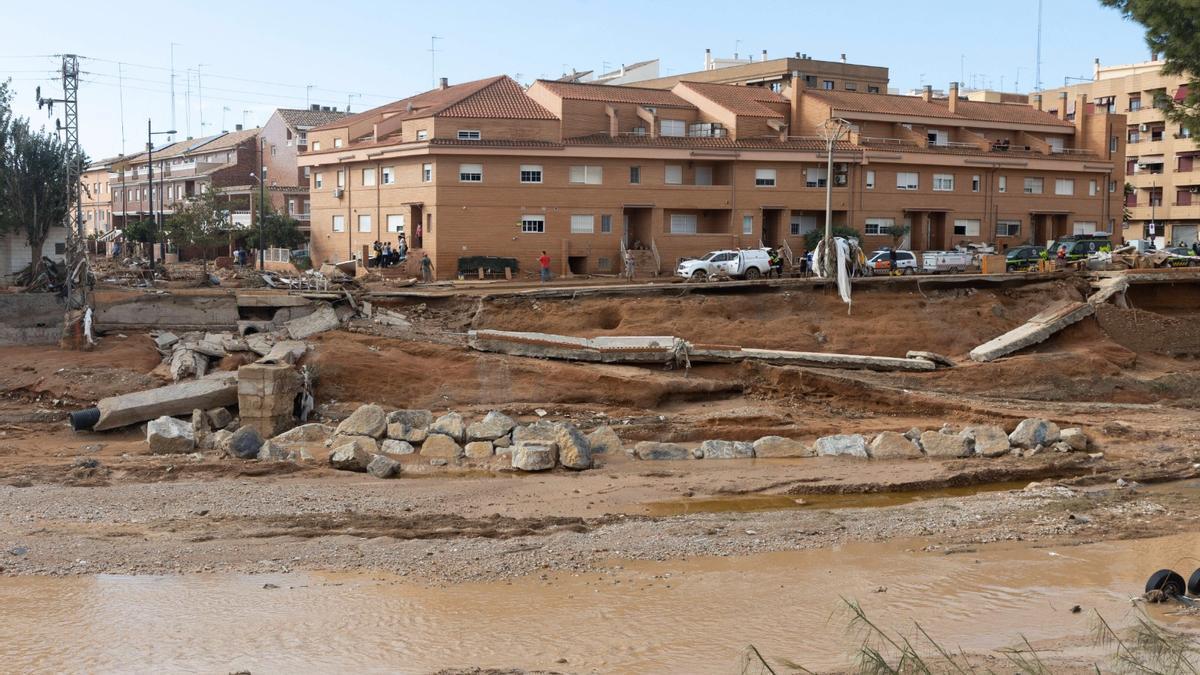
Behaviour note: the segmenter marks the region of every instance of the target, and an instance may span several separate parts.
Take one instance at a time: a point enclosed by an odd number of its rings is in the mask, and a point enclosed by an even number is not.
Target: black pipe
[[[92,407],[82,410],[69,413],[69,420],[74,431],[87,431],[92,429],[99,420],[101,413],[98,407]]]

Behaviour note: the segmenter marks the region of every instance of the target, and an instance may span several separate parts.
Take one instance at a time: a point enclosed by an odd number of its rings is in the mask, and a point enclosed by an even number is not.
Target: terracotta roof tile
[[[947,99],[937,99],[926,101],[918,96],[908,96],[820,90],[805,90],[804,94],[827,102],[836,109],[845,111],[887,114],[902,116],[914,116],[1021,124],[1035,124],[1073,127],[1071,122],[1060,120],[1055,116],[1026,105],[978,102],[959,100],[956,113],[950,113]]]
[[[740,139],[705,137],[657,137],[630,135],[613,137],[606,134],[594,134],[567,139],[566,145],[599,145],[656,148],[745,150],[814,151],[822,151],[826,148],[824,141],[818,138],[790,138],[786,141],[770,138]],[[845,142],[839,142],[836,148],[839,152],[857,150],[857,147]]]
[[[299,130],[305,130],[334,122],[347,116],[349,113],[337,111],[302,109],[289,109],[281,108],[276,111],[289,126]]]
[[[770,107],[767,103],[788,104],[789,100],[780,94],[763,87],[693,82],[681,82],[679,86],[683,86],[696,92],[738,116],[779,118],[786,117],[782,112]]]
[[[615,85],[592,84],[543,80],[538,80],[542,85],[555,94],[565,99],[621,103],[627,103],[660,107],[669,107],[695,109],[694,105],[667,90]]]

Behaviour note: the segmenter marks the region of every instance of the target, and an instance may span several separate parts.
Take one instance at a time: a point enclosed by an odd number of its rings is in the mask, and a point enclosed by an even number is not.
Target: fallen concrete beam
[[[1094,305],[1081,302],[1063,302],[1053,306],[1035,316],[1024,324],[973,349],[969,354],[970,358],[978,362],[988,362],[1045,340],[1062,329],[1095,313]]]
[[[688,358],[693,362],[731,362],[751,360],[777,364],[846,369],[862,369],[880,371],[933,371],[938,366],[931,361],[921,358],[905,358],[813,352],[804,352],[747,348],[710,347],[703,345],[692,345],[688,351]]]
[[[313,335],[340,327],[341,321],[332,305],[325,303],[311,314],[288,321],[285,325],[290,338],[294,340],[302,340]]]
[[[277,292],[259,292],[255,293],[239,293],[235,296],[238,307],[257,308],[265,307],[270,308],[297,307],[310,305],[312,301],[305,297]]]
[[[234,405],[238,400],[237,374],[233,372],[219,372],[203,378],[149,390],[102,399],[97,404],[99,419],[91,428],[97,431],[117,428],[146,421],[160,417],[188,414],[197,409],[206,410]]]
[[[1108,277],[1094,284],[1098,290],[1087,298],[1087,302],[1094,307],[1098,305],[1107,303],[1115,298],[1115,301],[1118,306],[1126,306],[1124,299],[1124,293],[1129,289],[1129,282],[1127,278],[1123,277]]]

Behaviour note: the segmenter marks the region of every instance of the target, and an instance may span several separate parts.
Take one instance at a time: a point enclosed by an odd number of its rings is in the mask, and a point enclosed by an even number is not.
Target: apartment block
[[[82,185],[80,195],[85,235],[101,236],[112,229],[111,196],[109,181],[114,165],[123,159],[121,156],[90,162],[81,177]]]
[[[1125,115],[1126,125],[1121,134],[1127,144],[1125,173],[1128,186],[1124,204],[1129,217],[1124,235],[1126,239],[1157,238],[1160,244],[1183,242],[1189,246],[1200,238],[1200,148],[1185,128],[1166,119],[1163,112],[1164,100],[1182,101],[1187,97],[1189,75],[1163,75],[1161,61],[1101,67],[1097,59],[1093,80],[1042,93],[1045,108],[1056,114],[1065,110],[1067,117],[1078,114],[1077,99],[1081,94],[1087,97],[1088,112],[1096,109]]]
[[[832,91],[848,91],[864,93],[888,93],[889,72],[886,67],[847,63],[844,53],[838,61],[819,60],[798,51],[794,56],[769,59],[765,49],[759,59],[724,59],[713,57],[710,50],[706,49],[703,70],[639,81],[635,84],[640,87],[670,89],[681,82],[746,85],[770,89],[778,93],[794,83],[805,88]]]
[[[512,257],[528,271],[542,250],[549,252],[557,273],[617,273],[626,249],[646,251],[653,267],[669,274],[678,259],[726,247],[776,246],[799,256],[807,233],[823,228],[826,186],[832,181],[833,222],[860,231],[868,248],[892,243],[886,229],[897,223],[911,226],[910,245],[917,249],[941,249],[968,242],[992,242],[1001,247],[1111,227],[1120,221],[1125,119],[1090,107],[1069,119],[1028,105],[963,101],[952,84],[949,98],[911,97],[806,86],[803,78],[790,79],[785,88],[688,81],[661,88],[537,81],[527,89],[502,76],[436,89],[310,130],[299,164],[311,170],[312,252],[318,262],[360,258],[371,243],[405,234],[416,257],[428,252],[440,279],[459,274],[459,260],[475,256]],[[846,121],[847,132],[834,148],[832,177],[818,127],[832,117]]]

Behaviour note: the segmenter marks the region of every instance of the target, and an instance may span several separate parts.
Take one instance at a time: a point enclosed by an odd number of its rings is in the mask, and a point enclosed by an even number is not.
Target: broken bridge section
[[[969,355],[972,360],[979,362],[991,361],[1045,340],[1062,329],[1095,313],[1095,306],[1086,302],[1061,302],[1055,304],[1031,318],[1025,323],[971,350]]]

